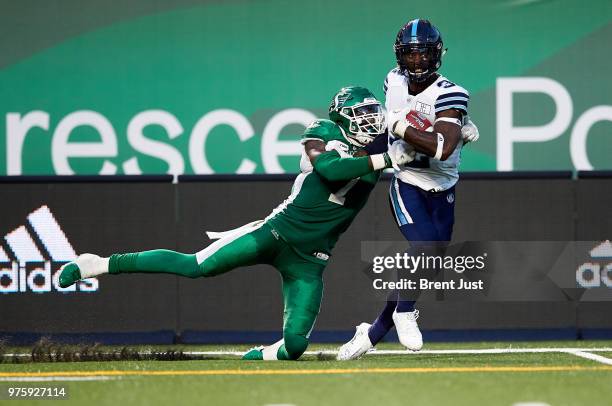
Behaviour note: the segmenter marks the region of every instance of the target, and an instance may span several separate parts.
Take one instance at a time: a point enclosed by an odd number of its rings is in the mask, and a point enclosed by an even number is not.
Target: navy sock
[[[392,317],[393,313],[397,304],[396,295],[392,294],[388,300],[383,311],[379,315],[370,328],[369,327],[368,334],[369,338],[372,345],[376,345],[387,333],[394,325]]]
[[[407,312],[412,312],[414,311],[414,307],[415,301],[409,301],[401,300],[401,298],[400,298],[397,303],[397,307],[396,308],[398,313]]]

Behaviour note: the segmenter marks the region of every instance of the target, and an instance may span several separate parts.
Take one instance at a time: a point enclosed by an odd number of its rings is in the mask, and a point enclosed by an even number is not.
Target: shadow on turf
[[[5,341],[0,341],[0,363],[20,363],[43,362],[84,362],[93,361],[97,362],[104,361],[140,361],[144,360],[163,361],[196,360],[217,359],[219,358],[187,354],[182,351],[173,349],[162,351],[139,352],[138,350],[125,347],[119,349],[111,350],[107,348],[102,348],[99,343],[90,344],[68,345],[53,342],[47,338],[41,338],[32,348],[28,356],[14,355],[7,355],[7,348]]]

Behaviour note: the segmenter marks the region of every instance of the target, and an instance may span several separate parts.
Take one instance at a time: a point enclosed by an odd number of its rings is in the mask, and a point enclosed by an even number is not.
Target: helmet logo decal
[[[306,129],[311,129],[322,126],[318,120],[316,120],[311,123],[310,123]]]

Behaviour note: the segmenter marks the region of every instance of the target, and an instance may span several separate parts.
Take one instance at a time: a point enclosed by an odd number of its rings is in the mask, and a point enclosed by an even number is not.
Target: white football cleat
[[[78,256],[75,261],[74,261],[81,271],[81,275],[84,279],[97,276],[108,272],[109,262],[109,258],[105,258],[94,254],[86,253]]]
[[[392,317],[395,325],[400,343],[408,349],[414,351],[419,351],[423,345],[422,335],[416,321],[419,315],[419,310],[415,310],[412,312],[403,312],[399,313],[395,310]]]
[[[70,286],[80,280],[97,276],[104,273],[108,273],[109,262],[109,258],[105,258],[92,254],[83,254],[78,256],[75,260],[63,265],[60,269],[59,283],[62,288]]]
[[[371,325],[367,323],[362,323],[356,327],[356,332],[354,336],[351,340],[340,347],[336,360],[343,361],[355,359],[360,357],[373,347],[368,335],[368,331]]]

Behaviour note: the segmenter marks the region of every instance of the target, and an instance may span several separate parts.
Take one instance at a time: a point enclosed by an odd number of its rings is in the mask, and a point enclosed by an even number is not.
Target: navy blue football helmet
[[[409,80],[416,82],[424,82],[434,73],[440,68],[443,51],[443,43],[441,35],[438,29],[428,20],[416,19],[409,22],[402,27],[398,33],[394,45],[394,49],[398,66],[402,74],[408,76]]]

